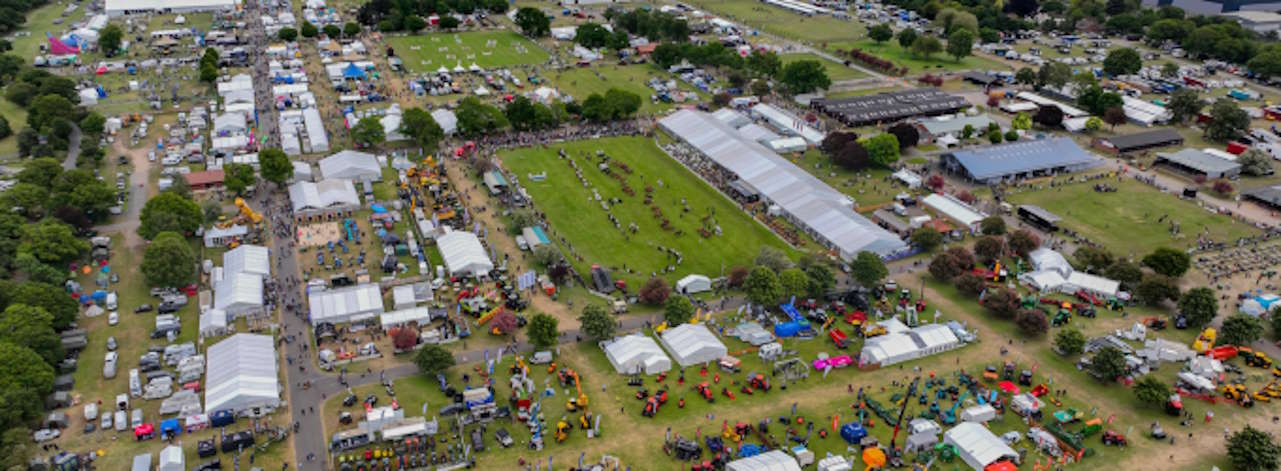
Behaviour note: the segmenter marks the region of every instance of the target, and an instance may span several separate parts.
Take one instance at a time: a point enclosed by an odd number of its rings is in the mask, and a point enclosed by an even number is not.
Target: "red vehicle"
[[[1230,345],[1226,345],[1213,348],[1207,351],[1206,355],[1216,360],[1225,361],[1234,358],[1239,355],[1239,350],[1236,346]]]
[[[827,333],[838,349],[839,348],[844,349],[848,347],[849,343],[848,336],[844,332],[837,328],[834,327]]]
[[[705,399],[710,402],[714,402],[714,394],[711,390],[708,382],[703,382],[695,387],[697,393]]]

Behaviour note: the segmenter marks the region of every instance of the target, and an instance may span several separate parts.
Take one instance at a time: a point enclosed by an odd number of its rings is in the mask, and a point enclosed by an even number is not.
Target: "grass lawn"
[[[690,0],[688,4],[724,15],[745,25],[787,38],[800,40],[811,43],[819,43],[854,40],[864,36],[866,30],[861,23],[853,20],[841,20],[826,15],[810,17],[804,16],[758,2],[747,2],[739,0]]]
[[[485,69],[544,63],[549,57],[545,50],[517,33],[509,31],[487,31],[483,32],[437,33],[418,36],[396,36],[387,38],[387,42],[404,61],[405,68],[414,73],[424,73],[437,70],[442,66],[451,69],[458,65],[467,68],[473,63]]]
[[[917,56],[904,49],[896,41],[888,41],[879,44],[869,39],[864,39],[853,42],[835,45],[831,47],[847,50],[851,48],[857,48],[891,61],[897,67],[908,67],[911,73],[971,70],[1011,70],[1010,66],[995,60],[978,56],[970,56],[958,61],[942,52],[931,56],[929,58]]]
[[[12,41],[13,50],[7,53],[23,58],[29,63],[39,52],[40,45],[47,44],[46,32],[60,33],[68,29],[71,23],[81,20],[85,17],[86,10],[83,5],[68,17],[62,17],[61,14],[68,4],[64,2],[52,2],[42,7],[27,13],[25,23],[19,31],[31,32],[29,36],[18,37]],[[54,21],[59,18],[63,19],[63,23],[55,26]]]
[[[853,171],[832,164],[830,159],[816,148],[808,150],[798,158],[790,159],[799,166],[838,190],[854,198],[858,209],[873,207],[891,202],[896,194],[901,191],[906,191],[906,188],[882,180],[893,172],[881,168]]]
[[[866,77],[866,74],[852,68],[809,53],[798,53],[796,54],[786,54],[779,57],[784,65],[803,60],[816,60],[823,64],[827,72],[829,78],[834,82],[861,78]]]
[[[0,98],[0,115],[6,119],[12,132],[11,136],[0,140],[0,159],[11,155],[16,156],[18,148],[17,143],[17,135],[19,130],[24,127],[26,122],[27,112],[16,104],[6,99]]]
[[[517,149],[500,154],[505,167],[518,177],[532,196],[536,208],[546,214],[552,227],[549,236],[554,240],[567,238],[566,253],[579,256],[573,263],[583,276],[587,276],[590,264],[602,264],[630,282],[643,282],[653,272],[659,272],[669,265],[677,268],[667,276],[671,282],[692,272],[714,277],[734,266],[749,263],[761,246],[787,247],[783,242],[766,228],[750,219],[740,208],[665,154],[646,137],[627,137],[565,143],[546,147]],[[597,169],[600,159],[594,156],[599,149],[611,158],[611,173],[618,175],[634,190],[634,197],[625,193],[620,182]],[[568,160],[557,157],[558,149],[563,149],[581,171],[589,186],[580,185]],[[653,187],[653,204],[662,210],[661,218],[644,202],[646,187]],[[597,191],[601,200],[620,199],[607,213],[593,197],[593,191]],[[673,248],[685,257],[680,266],[659,247]],[[700,236],[699,229],[711,229],[720,226],[723,235]],[[545,173],[547,178],[541,182],[531,181],[527,175]],[[614,228],[607,216],[611,212],[622,228]],[[663,217],[669,221],[670,230],[660,228]],[[629,166],[634,173],[629,174],[622,170],[620,163]],[[627,230],[631,223],[639,227],[636,233]],[[681,199],[689,203],[682,212]],[[624,276],[623,266],[631,273]]]
[[[632,65],[622,66],[602,62],[599,66],[587,68],[573,68],[557,70],[543,75],[564,95],[570,95],[580,102],[593,93],[603,94],[611,88],[617,88],[634,93],[642,97],[642,106],[639,114],[656,114],[670,109],[674,104],[651,100],[654,91],[647,83],[651,77],[659,77],[665,80],[673,77],[647,65]],[[678,81],[680,88],[687,91],[694,91],[687,84]]]
[[[1127,178],[1118,183],[1113,180],[1119,191],[1111,193],[1094,192],[1092,184],[1077,184],[1039,191],[1011,194],[1010,199],[1013,203],[1038,205],[1063,218],[1061,225],[1111,249],[1121,256],[1129,254],[1145,254],[1160,246],[1183,248],[1191,246],[1199,233],[1205,232],[1214,240],[1227,241],[1257,233],[1255,229],[1237,222],[1226,216],[1211,213],[1172,194],[1164,194],[1151,187]],[[1181,225],[1181,233],[1172,237],[1168,230],[1173,221]],[[1157,222],[1164,215],[1165,222]]]

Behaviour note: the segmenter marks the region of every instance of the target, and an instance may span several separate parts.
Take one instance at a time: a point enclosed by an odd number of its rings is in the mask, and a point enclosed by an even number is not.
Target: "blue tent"
[[[774,331],[775,335],[782,338],[792,337],[797,335],[802,329],[798,323],[794,322],[783,322],[785,323],[780,323],[775,326]]]
[[[174,435],[178,435],[181,431],[178,419],[167,419],[161,422],[160,426],[161,436]]]
[[[865,428],[858,422],[844,424],[840,429],[840,435],[848,444],[859,444],[868,434]]]
[[[107,292],[103,290],[97,290],[92,294],[92,298],[96,301],[100,301],[105,300],[107,296]]]
[[[343,70],[343,74],[344,78],[355,79],[363,79],[367,77],[364,71],[353,63],[349,63],[347,67]]]

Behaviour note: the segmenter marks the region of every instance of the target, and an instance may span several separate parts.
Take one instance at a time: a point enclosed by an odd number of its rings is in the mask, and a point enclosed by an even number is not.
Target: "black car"
[[[197,445],[197,449],[198,457],[202,458],[206,458],[217,454],[217,449],[215,445],[215,440],[211,438],[212,439],[199,441]]]
[[[221,470],[221,464],[220,460],[215,458],[215,459],[204,462],[195,468],[193,468],[193,471],[206,471]]]
[[[153,310],[153,306],[149,304],[142,304],[135,309],[135,313],[140,313],[149,312]]]
[[[159,314],[166,314],[176,312],[182,307],[175,303],[167,302],[162,302],[157,309]]]
[[[345,397],[342,403],[344,407],[350,407],[354,405],[357,401],[357,397],[353,394],[349,394],[349,395]]]
[[[478,428],[472,431],[471,435],[472,447],[473,451],[478,452],[484,451],[484,447],[483,432]]]

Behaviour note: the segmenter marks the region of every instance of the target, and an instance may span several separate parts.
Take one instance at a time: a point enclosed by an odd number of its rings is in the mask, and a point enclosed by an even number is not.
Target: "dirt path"
[[[122,235],[125,247],[140,250],[146,242],[136,233],[140,223],[140,212],[148,199],[158,193],[158,187],[151,182],[152,163],[148,159],[148,148],[144,145],[134,148],[125,147],[125,135],[121,133],[110,148],[111,155],[126,155],[131,165],[131,171],[129,179],[129,195],[126,210],[122,215],[117,217],[115,222],[97,228],[103,233],[118,232]]]

